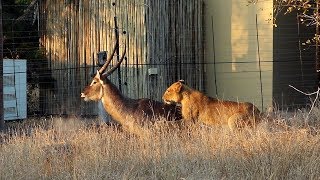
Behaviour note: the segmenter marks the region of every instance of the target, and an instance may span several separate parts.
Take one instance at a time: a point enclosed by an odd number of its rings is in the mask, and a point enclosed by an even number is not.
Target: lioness
[[[205,95],[201,92],[193,89],[184,84],[184,80],[180,80],[180,81],[173,83],[165,92],[163,96],[163,101],[169,104],[176,103],[181,104],[182,108],[182,116],[185,121],[196,121],[212,126],[216,125],[225,126],[229,127],[232,130],[239,127],[250,126],[255,126],[260,120],[260,112],[257,107],[250,103],[244,102],[222,101]]]

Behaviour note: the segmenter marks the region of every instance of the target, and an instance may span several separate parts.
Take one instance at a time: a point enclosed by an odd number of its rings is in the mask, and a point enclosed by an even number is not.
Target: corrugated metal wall
[[[100,51],[111,51],[115,41],[114,32],[114,17],[116,16],[120,32],[127,31],[126,35],[120,34],[120,54],[125,40],[127,44],[127,61],[123,62],[120,75],[122,91],[127,96],[133,98],[146,97],[161,100],[162,94],[170,83],[184,78],[192,87],[203,90],[203,48],[202,13],[203,5],[201,0],[181,0],[177,1],[145,0],[118,0],[114,1],[108,0],[99,0],[95,1],[85,0],[47,0],[40,3],[40,21],[41,45],[45,48],[48,61],[48,66],[51,71],[54,84],[53,88],[46,88],[41,90],[42,113],[53,114],[96,114],[96,103],[85,103],[80,98],[80,92],[91,80],[90,74],[94,73],[96,54]],[[158,75],[148,75],[148,68],[157,68]],[[117,72],[109,77],[118,85]]]

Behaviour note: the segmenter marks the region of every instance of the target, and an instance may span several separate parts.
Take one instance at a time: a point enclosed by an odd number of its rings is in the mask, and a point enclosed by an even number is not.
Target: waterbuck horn
[[[112,60],[117,48],[118,48],[118,43],[115,43],[114,47],[111,54],[110,54],[108,59],[106,61],[104,65],[98,70],[101,75],[106,69],[110,63],[111,61]]]
[[[120,65],[125,57],[126,53],[126,42],[124,45],[124,50],[120,59],[116,65],[110,69],[105,73],[102,75],[106,77],[113,73]]]

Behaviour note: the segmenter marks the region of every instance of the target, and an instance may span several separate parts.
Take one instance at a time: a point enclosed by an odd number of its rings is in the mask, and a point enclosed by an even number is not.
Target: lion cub
[[[255,126],[260,120],[260,112],[257,107],[250,103],[244,102],[222,101],[205,95],[201,92],[193,89],[184,84],[184,80],[180,80],[180,81],[173,83],[166,91],[163,96],[163,101],[169,104],[176,103],[181,104],[182,108],[182,116],[185,121],[196,121],[212,126],[218,125],[221,126],[227,126],[232,130],[236,128],[247,126]]]

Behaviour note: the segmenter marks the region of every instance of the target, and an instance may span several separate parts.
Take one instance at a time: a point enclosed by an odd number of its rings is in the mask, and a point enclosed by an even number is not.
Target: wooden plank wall
[[[200,90],[204,90],[203,83],[203,44],[202,5],[202,1],[192,0],[160,1],[162,0],[148,0],[149,8],[147,8],[147,14],[146,19],[148,39],[148,56],[146,57],[151,65],[142,69],[147,69],[150,67],[157,67],[159,74],[157,78],[149,76],[147,83],[144,83],[149,86],[142,92],[149,92],[148,96],[155,98],[161,97],[165,89],[156,85],[160,84],[161,86],[168,87],[171,83],[183,78],[190,86]]]
[[[168,0],[99,0],[95,1],[89,0],[46,0],[40,1],[41,27],[41,45],[45,48],[49,66],[55,83],[54,89],[42,91],[43,101],[43,113],[52,114],[96,114],[96,103],[85,103],[80,98],[81,91],[91,80],[91,74],[95,72],[97,53],[101,51],[111,51],[115,42],[114,31],[114,17],[116,15],[120,32],[127,31],[126,35],[120,34],[120,54],[125,40],[127,44],[127,61],[123,62],[121,68],[121,85],[123,94],[131,98],[139,98],[146,97],[160,100],[164,91],[171,83],[180,79],[185,79],[192,87],[203,90],[203,50],[202,13],[203,5],[202,0],[178,0],[173,2]],[[157,68],[159,74],[148,76],[148,68]],[[109,78],[118,85],[118,73],[113,73]]]

